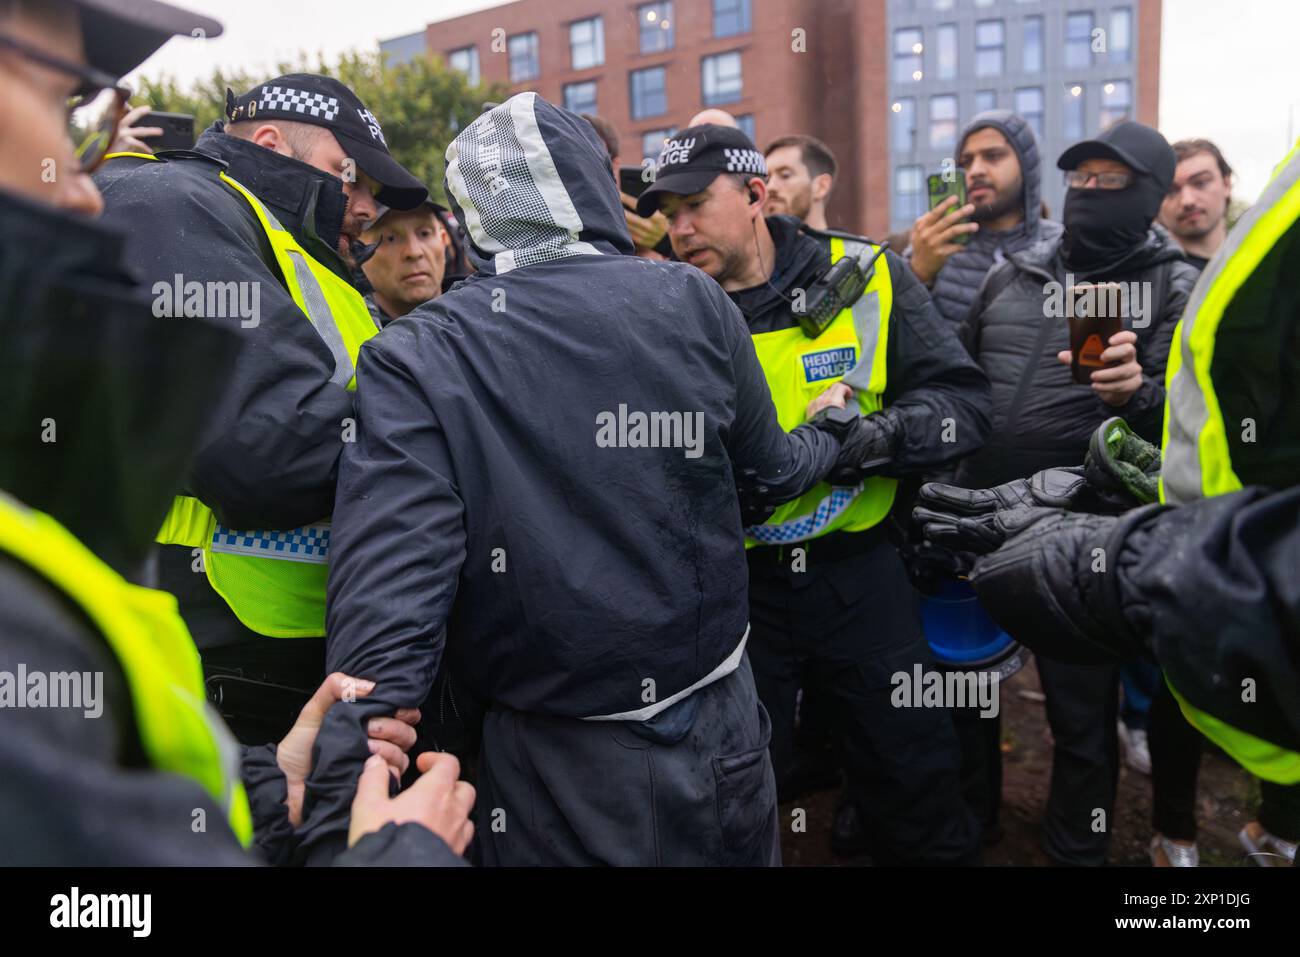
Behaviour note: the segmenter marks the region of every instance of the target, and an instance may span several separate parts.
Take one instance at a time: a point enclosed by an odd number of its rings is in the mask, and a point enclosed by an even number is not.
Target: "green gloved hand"
[[[1085,460],[1084,470],[1090,489],[1099,499],[1120,510],[1153,503],[1158,499],[1158,483],[1162,461],[1160,449],[1135,434],[1122,418],[1113,417],[1103,422],[1093,433]]]

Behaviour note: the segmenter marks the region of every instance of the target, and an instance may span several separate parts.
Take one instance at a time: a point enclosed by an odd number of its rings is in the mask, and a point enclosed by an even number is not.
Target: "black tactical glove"
[[[892,417],[885,411],[862,416],[853,402],[846,410],[830,409],[822,410],[812,421],[816,422],[831,412],[837,413],[847,425],[841,437],[841,451],[834,467],[825,480],[834,486],[855,486],[865,478],[878,472],[892,461],[896,450],[898,430]]]
[[[1002,547],[976,561],[969,578],[984,608],[1011,636],[1039,654],[1069,663],[1103,663],[1136,658],[1143,650],[1146,642],[1127,624],[1120,601],[1119,579],[1119,550],[1132,519],[1028,506],[999,512],[995,522],[1006,539]]]
[[[919,489],[917,500],[921,503],[914,511],[914,520],[921,528],[926,539],[938,545],[955,550],[986,554],[1001,546],[1008,534],[1002,522],[1006,515],[1036,508],[1069,508],[1077,497],[1086,489],[1087,481],[1082,468],[1058,468],[1041,471],[1028,479],[1020,479],[993,488],[973,490],[930,482]]]

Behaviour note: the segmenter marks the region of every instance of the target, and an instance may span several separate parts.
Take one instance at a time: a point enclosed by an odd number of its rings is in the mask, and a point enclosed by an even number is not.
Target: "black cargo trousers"
[[[871,857],[878,864],[969,864],[978,861],[980,844],[979,824],[961,795],[959,748],[949,709],[893,706],[893,675],[902,671],[911,678],[916,663],[928,672],[935,668],[921,628],[917,596],[881,525],[861,533],[835,533],[793,546],[760,546],[749,549],[751,633],[749,651],[759,695],[771,716],[773,764],[779,780],[788,767],[794,750],[796,695],[804,680],[817,683],[841,746],[849,799],[855,801],[869,831]],[[802,566],[794,547],[804,549]]]
[[[650,724],[625,721],[593,721],[528,713],[493,704],[484,719],[475,808],[475,841],[481,863],[488,866],[662,866],[781,866],[776,793],[769,751],[771,723],[757,696],[749,663],[744,657],[736,670],[669,707]]]

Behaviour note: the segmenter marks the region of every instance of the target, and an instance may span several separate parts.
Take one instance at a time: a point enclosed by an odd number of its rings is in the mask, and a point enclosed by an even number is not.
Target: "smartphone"
[[[636,166],[620,165],[618,179],[620,191],[637,199],[652,184],[644,178],[644,167]]]
[[[1073,302],[1070,317],[1071,366],[1073,381],[1078,384],[1091,384],[1091,372],[1108,365],[1101,360],[1101,354],[1107,346],[1111,337],[1123,329],[1124,291],[1119,283],[1080,283],[1072,287]]]
[[[956,196],[958,199],[954,209],[959,209],[967,204],[967,194],[964,170],[958,168],[950,179],[944,174],[932,174],[927,177],[928,199],[928,210],[933,210],[950,196]],[[963,233],[952,240],[958,244],[965,245],[969,242],[970,233]]]
[[[164,130],[161,136],[150,138],[145,141],[153,151],[177,149],[192,149],[195,144],[194,119],[193,115],[153,111],[141,119],[139,125],[160,127]]]

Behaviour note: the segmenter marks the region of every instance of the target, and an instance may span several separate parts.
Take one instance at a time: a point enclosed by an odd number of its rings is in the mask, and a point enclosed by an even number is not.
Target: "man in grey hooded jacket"
[[[1004,109],[979,113],[964,129],[955,158],[966,176],[968,205],[949,215],[957,203],[954,197],[919,218],[914,226],[911,245],[905,253],[914,273],[931,289],[933,300],[942,315],[957,325],[965,320],[975,295],[989,269],[1008,255],[1025,249],[1040,241],[1060,238],[1061,224],[1041,218],[1041,155],[1032,129],[1023,117]],[[971,238],[964,246],[955,241],[965,234]]]

